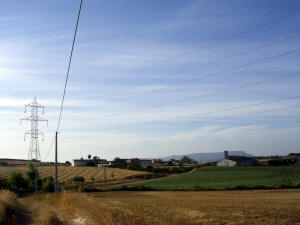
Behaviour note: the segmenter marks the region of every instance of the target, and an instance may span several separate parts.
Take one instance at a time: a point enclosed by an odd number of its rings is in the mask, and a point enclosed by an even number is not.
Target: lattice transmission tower
[[[20,124],[22,120],[27,120],[31,122],[31,129],[25,133],[24,138],[24,142],[26,139],[27,135],[30,135],[31,137],[29,148],[28,157],[28,159],[32,160],[33,159],[37,160],[41,160],[40,154],[39,143],[39,136],[42,136],[42,141],[44,141],[44,133],[39,130],[39,128],[38,124],[40,121],[43,122],[47,122],[47,126],[49,121],[39,116],[39,109],[42,110],[42,114],[44,114],[44,106],[40,105],[37,101],[35,96],[33,102],[25,105],[25,109],[24,113],[28,112],[27,111],[27,108],[30,108],[31,115],[27,117],[20,119]]]

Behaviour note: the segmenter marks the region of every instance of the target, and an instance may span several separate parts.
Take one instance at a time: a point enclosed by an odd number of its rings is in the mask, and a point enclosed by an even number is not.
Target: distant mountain
[[[214,152],[212,153],[197,153],[182,155],[175,155],[164,157],[161,158],[161,159],[166,161],[171,159],[180,160],[183,156],[187,156],[192,159],[201,163],[209,162],[213,162],[220,161],[224,159],[224,152]],[[234,155],[251,157],[254,156],[243,151],[229,151],[229,154],[230,156]]]

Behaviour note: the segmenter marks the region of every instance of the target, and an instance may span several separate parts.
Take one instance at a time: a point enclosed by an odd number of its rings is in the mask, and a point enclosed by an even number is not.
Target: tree
[[[100,157],[96,156],[95,157],[94,155],[93,160],[96,166],[99,162],[100,160]]]
[[[183,164],[181,160],[179,162],[179,169],[182,170],[183,168]]]
[[[184,165],[185,164],[191,164],[196,162],[192,159],[186,156],[185,156],[178,162],[181,163]]]
[[[65,161],[65,165],[70,166],[71,166],[71,165],[70,161]]]
[[[126,168],[127,164],[125,159],[121,159],[118,157],[117,156],[114,160],[115,166],[119,168]]]
[[[39,174],[37,170],[33,165],[34,164],[30,163],[28,165],[28,169],[25,174],[25,177],[28,182],[29,188],[32,190],[36,189],[35,188],[36,183],[36,179],[40,178],[39,177]]]
[[[88,157],[89,161],[90,160],[92,156],[89,154]]]

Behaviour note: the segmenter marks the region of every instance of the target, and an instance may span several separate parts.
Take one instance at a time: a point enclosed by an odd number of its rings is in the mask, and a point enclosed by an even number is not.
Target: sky
[[[185,154],[202,152],[243,151],[255,155],[283,155],[293,152],[300,152],[300,88],[300,72],[299,68],[300,50],[300,2],[296,0],[252,0],[238,1],[196,0],[176,1],[172,0],[126,1],[119,0],[111,1],[84,0],[79,25],[58,139],[59,162],[94,155],[111,160],[116,157],[127,158],[135,157],[146,158],[156,158],[176,154]],[[45,114],[39,114],[50,123],[39,123],[40,130],[45,133],[45,141],[40,140],[41,160],[54,161],[54,148],[50,148],[56,128],[79,4],[79,0],[65,1],[39,1],[35,0],[21,1],[1,1],[0,17],[0,158],[27,158],[30,138],[24,139],[24,132],[30,129],[30,123],[25,121],[20,125],[20,119],[30,115],[24,113],[24,105],[30,103],[36,95],[39,103],[45,106]]]

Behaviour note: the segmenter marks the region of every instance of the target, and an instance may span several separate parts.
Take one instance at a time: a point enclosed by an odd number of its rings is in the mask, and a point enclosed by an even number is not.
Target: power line
[[[188,124],[192,124],[198,122],[203,122],[216,121],[216,120],[236,118],[244,116],[259,114],[261,114],[269,112],[278,111],[296,108],[300,108],[300,104],[296,106],[280,107],[273,109],[261,111],[246,113],[232,116],[228,116],[203,120],[186,121],[182,121],[182,123]],[[273,100],[268,102],[266,102],[256,103],[248,105],[233,107],[235,108],[228,108],[226,109],[213,111],[207,113],[212,113],[226,111],[232,111],[236,109],[247,108],[253,106],[283,101],[293,99],[299,98],[300,96],[294,96],[289,98]],[[156,123],[156,126],[163,127],[169,127],[170,123],[167,123],[163,124],[164,121],[153,121],[149,122],[145,122],[148,124],[152,124]],[[115,127],[108,129],[102,132],[104,132],[114,130],[121,130],[120,126],[116,127]],[[134,126],[126,126],[127,130],[129,128],[137,128],[141,126],[142,125],[136,125]],[[140,123],[144,126],[142,127],[145,128],[145,123]],[[169,119],[168,121],[175,120],[173,119]],[[200,114],[196,116],[203,115],[201,114]]]
[[[162,106],[171,105],[173,105],[173,103],[177,103],[191,100],[200,98],[212,96],[227,92],[256,86],[274,82],[281,80],[288,79],[300,76],[300,72],[296,73],[290,74],[287,75],[271,79],[261,81],[257,82],[254,82],[247,84],[231,88],[228,88],[213,92],[205,94],[194,96],[176,100],[168,103],[164,103],[157,105],[152,106],[138,110],[139,112],[155,108]],[[120,112],[120,113],[112,115],[110,114],[105,115],[100,118],[107,118],[115,116],[121,114],[125,113],[124,112]],[[130,112],[132,111],[127,111],[127,113]],[[131,112],[135,112],[137,111],[133,111]]]
[[[261,111],[248,113],[237,115],[229,117],[224,117],[218,118],[207,120],[190,121],[189,123],[200,122],[206,122],[218,120],[232,118],[236,118],[244,116],[260,114],[271,112],[278,111],[286,110],[296,108],[300,108],[300,105],[296,105],[298,106],[293,106],[281,107],[273,109]]]
[[[188,55],[196,51],[205,49],[214,45],[215,44],[221,43],[228,40],[232,39],[242,34],[250,32],[278,22],[298,14],[300,13],[300,11],[299,11],[280,17],[276,19],[270,21],[266,23],[256,26],[247,29],[231,35],[222,39],[214,41],[200,47],[196,47],[196,48],[190,50],[178,55],[172,57],[162,61],[158,63],[153,64],[145,68],[150,68],[156,65],[163,64],[174,60],[175,59],[180,58],[184,56]],[[100,97],[110,96],[110,95],[115,93],[119,93],[120,89],[113,91],[106,94],[106,95]],[[88,91],[94,87],[97,87],[97,85],[90,87],[78,93],[84,93],[82,92]],[[137,71],[142,71],[146,69],[144,68],[143,68]]]
[[[272,24],[276,23],[280,21],[288,18],[292,16],[296,15],[300,13],[300,11],[298,11],[293,13],[277,18],[266,23],[256,26],[247,29],[236,33],[224,38],[219,40],[213,41],[203,46],[196,48],[193,49],[186,52],[173,57],[163,61],[160,63],[166,63],[174,60],[175,59],[180,58],[184,56],[188,55],[196,51],[204,49],[209,47],[215,44],[221,43],[228,40],[232,39],[246,33],[259,29]]]
[[[70,70],[73,54],[74,47],[76,39],[79,22],[82,6],[82,0],[80,0],[80,4],[77,16],[76,24],[74,33],[73,38],[71,50],[69,59],[68,64],[66,76],[63,93],[62,98],[59,115],[56,131],[57,132],[58,132],[60,125],[62,114],[64,103],[66,91],[67,86],[69,77]],[[45,160],[46,160],[50,152],[52,147],[55,140],[55,135],[46,155]]]
[[[53,138],[47,153],[45,156],[44,161],[46,160],[52,148],[55,141],[55,135],[54,138]]]
[[[77,20],[74,33],[72,44],[72,46],[71,50],[68,64],[67,73],[65,81],[64,89],[62,99],[60,110],[58,122],[56,131],[60,130],[59,129],[60,124],[62,115],[63,105],[64,107],[64,102],[66,91],[68,81],[72,59],[74,47],[75,42],[77,34],[78,27],[80,16],[82,5],[82,0],[80,2],[79,12],[78,10]]]
[[[179,72],[166,75],[162,77],[162,79],[167,78],[169,78],[176,75],[182,74],[213,64],[219,63],[229,59],[235,58],[235,57],[243,55],[259,50],[278,44],[282,42],[290,40],[296,38],[298,38],[300,35],[299,33],[294,34],[294,35],[269,43],[250,49],[237,53],[232,55],[226,56],[220,59],[211,61],[207,63],[198,65]],[[126,91],[135,89],[138,87],[148,83],[148,81],[144,81],[144,82],[139,83],[138,86],[131,87],[123,89],[121,89]],[[86,92],[88,90],[89,92],[91,88],[90,88],[77,92],[78,93],[73,93],[73,96],[76,95]],[[114,93],[119,93],[120,90],[112,92],[109,93],[110,95]],[[99,96],[96,98],[102,98],[108,95],[109,94],[105,95]]]
[[[184,119],[193,117],[197,116],[197,117],[201,116],[208,115],[221,112],[230,111],[234,110],[247,108],[255,106],[263,105],[272,103],[279,102],[296,99],[300,98],[300,95],[295,95],[297,96],[294,96],[282,98],[275,99],[267,101],[263,101],[261,102],[244,105],[237,106],[228,108],[226,108],[218,110],[210,111],[205,113],[197,114],[186,116],[173,118],[172,120],[176,119],[176,120],[180,119]],[[166,122],[165,120],[164,122]]]
[[[237,66],[232,67],[228,69],[223,70],[207,74],[203,76],[183,81],[178,82],[172,85],[167,86],[157,89],[142,93],[138,95],[128,96],[117,100],[126,100],[138,97],[157,92],[163,90],[167,90],[171,88],[189,83],[191,83],[199,80],[218,75],[224,73],[235,71],[235,70],[250,66],[259,63],[274,59],[280,57],[292,54],[298,52],[300,49],[296,49],[291,51],[286,52],[276,55],[274,55],[257,60],[255,60],[251,62]],[[105,103],[107,104],[102,104],[97,106],[91,107],[87,109],[83,110],[76,110],[79,111],[88,111],[98,107],[110,105],[113,103]]]

